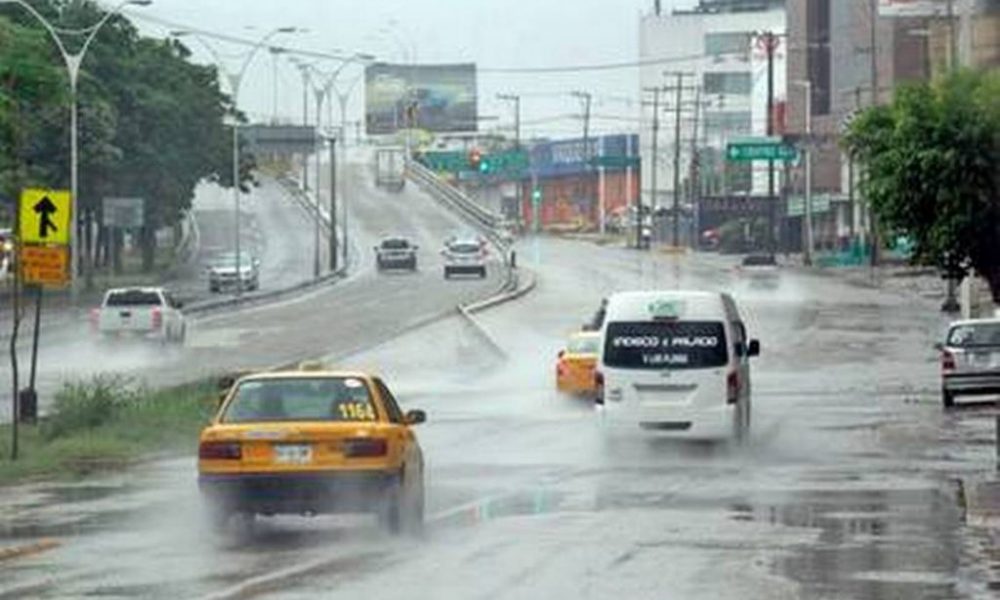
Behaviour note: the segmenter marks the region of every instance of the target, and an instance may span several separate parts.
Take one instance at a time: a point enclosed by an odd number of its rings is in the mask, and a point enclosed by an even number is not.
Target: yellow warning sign
[[[36,189],[29,188],[22,191],[20,202],[19,219],[19,227],[20,243],[25,244],[54,244],[69,245],[71,231],[71,194],[67,191]]]
[[[20,261],[22,268],[23,281],[27,285],[39,285],[56,287],[67,285],[69,276],[68,251],[66,246],[52,245],[54,246],[25,245],[20,248]]]

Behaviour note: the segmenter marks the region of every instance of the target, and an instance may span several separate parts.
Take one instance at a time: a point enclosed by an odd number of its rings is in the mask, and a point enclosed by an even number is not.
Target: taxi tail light
[[[950,372],[956,370],[956,362],[955,357],[953,353],[947,350],[943,350],[941,354],[941,366],[942,372]]]
[[[728,374],[726,382],[727,396],[726,395],[727,404],[736,404],[739,399],[740,385],[738,372],[733,371]]]
[[[206,460],[241,460],[242,456],[242,446],[237,442],[202,442],[199,446],[199,459]]]
[[[603,373],[595,369],[593,375],[593,379],[596,393],[595,396],[595,404],[602,405],[605,403],[604,392],[604,387],[605,381]]]
[[[152,329],[160,329],[162,325],[163,318],[162,317],[162,312],[160,308],[152,308]]]
[[[352,458],[374,457],[385,456],[388,452],[388,443],[386,439],[380,438],[350,438],[343,441],[342,446],[342,451],[345,457]]]

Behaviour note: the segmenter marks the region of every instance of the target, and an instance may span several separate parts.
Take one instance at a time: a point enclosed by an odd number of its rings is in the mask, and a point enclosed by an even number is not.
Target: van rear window
[[[612,322],[607,325],[604,350],[604,362],[608,367],[627,369],[702,369],[726,366],[728,355],[724,328],[722,322],[676,321]]]

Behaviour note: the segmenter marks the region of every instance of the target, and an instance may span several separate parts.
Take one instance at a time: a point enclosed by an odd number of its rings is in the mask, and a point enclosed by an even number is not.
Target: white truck
[[[387,189],[396,192],[402,191],[405,185],[405,149],[401,147],[380,147],[375,150],[375,181],[376,187]]]
[[[91,313],[91,325],[96,334],[103,339],[147,339],[167,343],[183,343],[186,332],[186,323],[181,309],[183,304],[162,288],[149,287],[112,288],[106,292],[102,304]]]

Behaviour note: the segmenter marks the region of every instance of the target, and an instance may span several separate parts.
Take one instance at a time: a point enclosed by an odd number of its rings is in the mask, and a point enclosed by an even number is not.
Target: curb
[[[11,560],[28,556],[36,555],[58,547],[62,545],[60,541],[53,539],[46,538],[33,543],[7,548],[0,549],[0,562]]]
[[[529,270],[522,268],[519,272],[527,275],[528,282],[522,286],[516,277],[515,279],[512,291],[507,291],[511,286],[501,290],[500,293],[484,300],[469,304],[464,306],[465,311],[471,315],[520,298],[534,290],[537,284],[537,278],[535,274]]]

